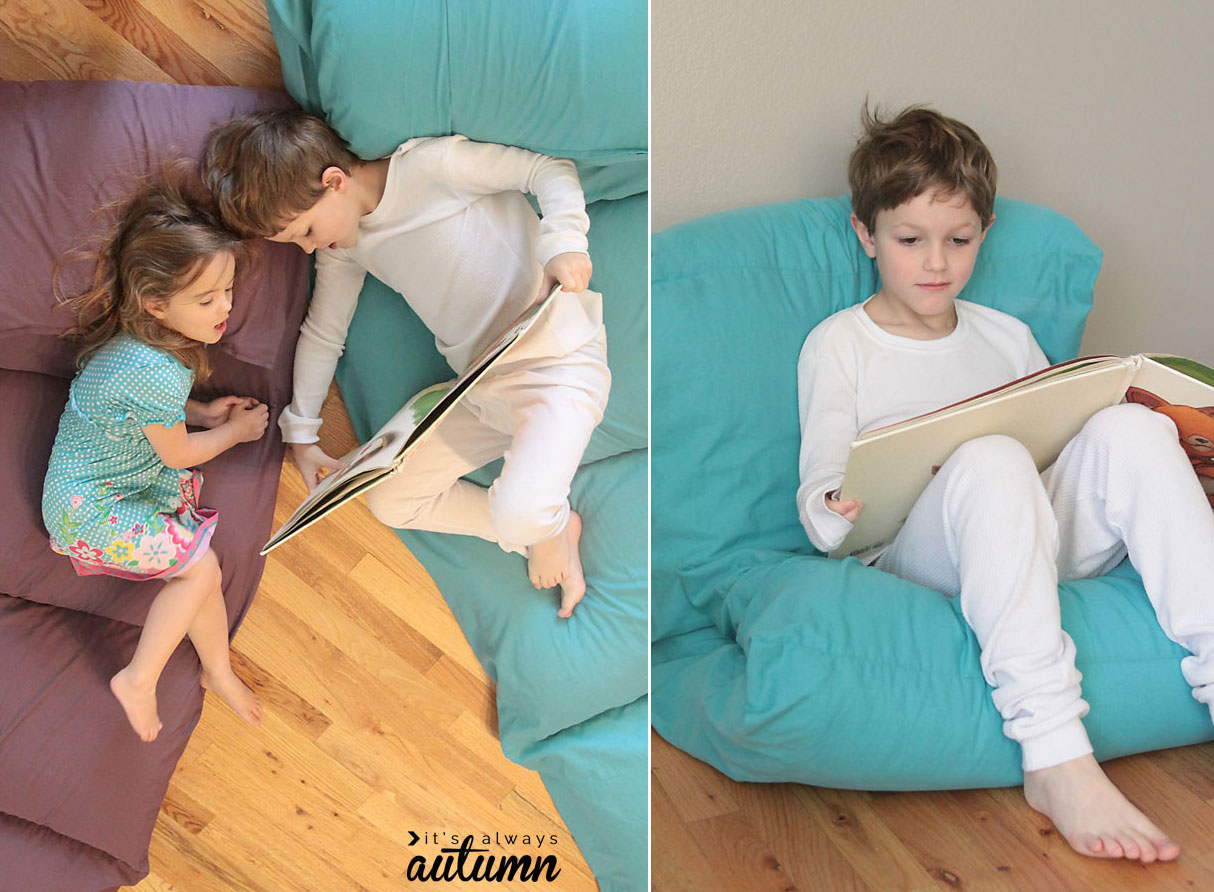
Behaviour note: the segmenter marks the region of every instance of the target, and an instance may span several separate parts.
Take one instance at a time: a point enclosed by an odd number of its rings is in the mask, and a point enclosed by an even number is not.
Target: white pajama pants
[[[503,550],[526,555],[528,547],[562,532],[570,515],[568,497],[573,477],[593,431],[602,419],[612,379],[606,363],[606,340],[601,318],[601,296],[593,292],[557,295],[553,305],[487,374],[479,380],[406,459],[404,470],[367,492],[368,507],[381,522],[393,527],[472,535],[497,543]],[[459,478],[501,456],[505,459],[501,475],[486,489]]]
[[[1192,653],[1180,665],[1195,698],[1209,706],[1214,699],[1214,513],[1178,441],[1177,430],[1171,420],[1142,406],[1125,404],[1106,409],[1093,416],[1050,468],[1039,476],[1028,452],[1017,441],[1001,436],[980,437],[961,446],[942,467],[917,502],[902,530],[876,563],[878,568],[960,599],[961,610],[981,645],[981,665],[1008,737],[1021,744],[1024,771],[1049,767],[1092,752],[1081,718],[1089,709],[1081,694],[1073,641],[1060,627],[1057,581],[1104,575],[1127,555],[1140,575],[1164,633]]]

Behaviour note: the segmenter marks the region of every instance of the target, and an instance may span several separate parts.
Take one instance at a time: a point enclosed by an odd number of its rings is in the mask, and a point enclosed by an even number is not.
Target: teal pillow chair
[[[826,316],[869,297],[878,287],[876,270],[850,229],[848,197],[790,202],[736,211],[676,225],[653,236],[652,724],[665,739],[739,781],[796,781],[830,787],[877,790],[949,789],[1020,784],[1019,749],[1006,738],[979,666],[978,646],[955,601],[851,560],[828,560],[813,549],[798,521],[794,498],[798,482],[797,356],[806,334]],[[1214,732],[1207,709],[1193,699],[1179,669],[1185,651],[1162,635],[1137,575],[1127,561],[1106,577],[1061,585],[1062,621],[1076,643],[1085,696],[1092,708],[1085,721],[1099,759],[1212,739]],[[962,297],[1013,314],[1026,322],[1053,363],[1076,356],[1102,254],[1072,222],[1044,208],[1000,197],[993,226]]]

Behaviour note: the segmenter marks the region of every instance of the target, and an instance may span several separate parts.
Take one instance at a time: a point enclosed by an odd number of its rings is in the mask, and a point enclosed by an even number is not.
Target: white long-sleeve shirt
[[[412,139],[402,144],[390,158],[384,193],[376,209],[360,218],[357,243],[351,248],[317,249],[315,290],[295,352],[293,401],[279,419],[285,442],[309,443],[317,441],[321,409],[338,363],[367,271],[400,293],[435,337],[436,346],[457,373],[537,297],[544,265],[558,253],[587,251],[589,220],[574,163],[509,146],[474,142],[459,136]],[[538,219],[524,193],[535,194],[543,217]]]
[[[830,316],[811,331],[801,350],[797,371],[801,440],[797,502],[799,516],[813,546],[824,553],[840,545],[853,524],[826,507],[824,499],[841,485],[852,442],[863,433],[947,406],[1041,369],[1049,364],[1027,325],[1008,314],[960,299],[955,302],[958,321],[955,330],[941,339],[918,340],[891,334],[878,326],[859,304]]]

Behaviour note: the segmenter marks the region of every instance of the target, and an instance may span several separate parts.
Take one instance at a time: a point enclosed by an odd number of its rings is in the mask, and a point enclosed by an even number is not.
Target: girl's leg
[[[219,580],[205,600],[187,633],[199,657],[202,667],[202,686],[219,694],[234,712],[252,725],[260,724],[262,712],[259,698],[235,674],[231,666],[227,616]]]
[[[220,574],[219,565],[212,552],[208,551],[191,567],[179,575],[169,579],[154,600],[130,663],[110,680],[111,690],[122,705],[133,728],[143,740],[149,742],[155,739],[162,727],[157,714],[155,692],[158,679],[172,653],[181,642],[213,588],[219,584]]]
[[[1026,797],[1031,805],[1048,816],[1078,853],[1099,857],[1125,857],[1146,861],[1177,856],[1178,848],[1118,792],[1096,763],[1080,719],[1089,709],[1081,697],[1072,640],[1061,628],[1057,597],[1057,524],[1030,456],[1017,442],[1004,437],[983,437],[965,444],[948,460],[918,501],[902,531],[876,566],[961,599],[962,610],[982,647],[982,668],[1004,720],[1004,732],[1022,745]]]

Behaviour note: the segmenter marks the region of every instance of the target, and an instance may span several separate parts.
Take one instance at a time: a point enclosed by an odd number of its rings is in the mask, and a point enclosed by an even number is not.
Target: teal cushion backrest
[[[850,200],[843,198],[804,200],[734,211],[681,224],[655,234],[652,245],[652,500],[653,626],[655,639],[708,625],[730,579],[773,552],[815,554],[798,520],[794,502],[800,434],[797,413],[796,362],[805,335],[824,318],[871,295],[879,287],[875,265],[863,252],[849,224]],[[997,219],[981,250],[973,277],[961,297],[1013,314],[1028,323],[1051,362],[1075,356],[1101,261],[1101,251],[1069,220],[1048,209],[1000,197],[996,202]]]
[[[288,90],[305,109],[327,118],[361,158],[384,157],[409,137],[460,133],[472,139],[514,145],[577,162],[588,202],[640,193],[647,190],[647,17],[645,0],[621,0],[607,4],[585,0],[512,0],[506,4],[469,0],[268,0],[267,6]]]

